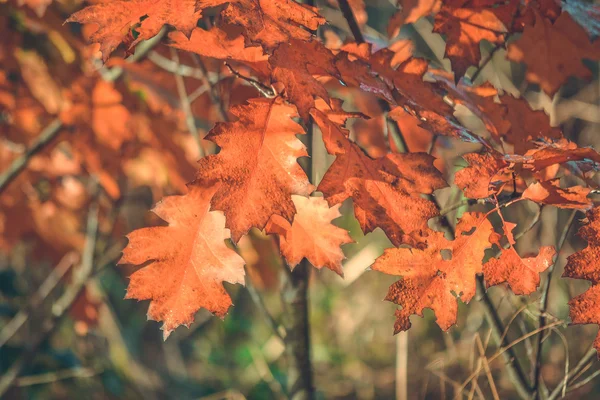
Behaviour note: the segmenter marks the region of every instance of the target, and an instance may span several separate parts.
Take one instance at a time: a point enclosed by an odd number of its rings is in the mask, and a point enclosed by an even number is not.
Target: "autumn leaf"
[[[316,8],[301,4],[291,0],[232,0],[221,14],[226,22],[244,27],[243,35],[252,43],[260,44],[266,49],[273,49],[283,43],[287,43],[292,40],[310,41],[313,36],[311,31],[315,31],[318,27],[327,21],[316,13]],[[216,2],[225,3],[225,0],[209,0]]]
[[[592,190],[581,186],[574,186],[564,189],[559,186],[560,180],[557,179],[547,181],[532,183],[522,194],[522,198],[530,200],[540,204],[552,205],[560,208],[588,210],[593,206],[592,200],[587,197]]]
[[[296,138],[296,134],[304,134],[303,128],[291,119],[297,117],[296,108],[284,103],[280,97],[273,99],[250,99],[247,105],[234,107],[229,110],[239,120],[229,123],[218,123],[205,138],[212,141],[222,148],[219,154],[201,159],[196,184],[202,185],[212,181],[222,182],[212,201],[212,209],[224,211],[234,243],[253,226],[263,230],[271,215],[278,214],[291,222],[296,211],[290,195],[294,194],[308,196],[314,189],[296,159],[307,155],[304,145]]]
[[[505,95],[500,98],[507,111],[506,118],[510,124],[510,128],[506,134],[506,140],[514,145],[514,153],[519,154],[523,154],[528,150],[534,147],[535,141],[541,138],[550,138],[556,140],[563,137],[561,130],[550,125],[550,118],[543,110],[533,110],[525,99],[517,99],[509,95]]]
[[[380,226],[392,242],[398,246],[408,240],[404,235],[417,230],[427,228],[427,220],[437,215],[438,210],[434,203],[421,197],[420,194],[431,194],[434,190],[447,186],[441,174],[433,165],[434,158],[425,153],[389,154],[384,158],[372,159],[354,143],[347,139],[343,129],[330,121],[320,110],[313,109],[311,114],[321,131],[328,133],[322,137],[331,143],[326,143],[327,149],[336,149],[336,160],[326,173],[318,187],[330,205],[340,204],[349,197],[353,199],[355,215],[365,233],[370,232]]]
[[[224,0],[132,0],[128,1],[120,0],[113,0],[107,2],[91,5],[71,15],[65,22],[78,22],[84,24],[98,24],[98,29],[90,38],[91,43],[100,43],[103,61],[107,60],[110,54],[123,42],[129,50],[142,40],[149,39],[156,35],[165,24],[169,24],[189,37],[201,15],[201,9],[218,5],[224,3]],[[133,30],[138,33],[134,40]],[[196,11],[197,4],[200,10]]]
[[[592,72],[582,63],[582,59],[600,60],[600,42],[596,41],[592,44],[586,31],[566,12],[562,12],[554,23],[536,14],[535,25],[525,27],[523,34],[518,41],[511,43],[508,47],[507,57],[512,61],[525,63],[527,66],[526,79],[530,82],[539,84],[544,92],[552,97],[570,76],[585,78],[591,78]]]
[[[570,311],[570,317],[573,324],[600,324],[600,273],[597,267],[600,256],[600,207],[597,207],[587,212],[584,226],[579,229],[578,235],[588,242],[587,246],[582,250],[575,253],[568,257],[566,266],[564,270],[563,277],[578,279],[583,279],[591,281],[592,285],[587,291],[569,301]],[[600,332],[594,342],[594,346],[600,355]]]
[[[310,110],[314,105],[314,97],[319,97],[329,103],[329,94],[323,85],[314,78],[312,74],[323,74],[335,76],[339,74],[334,64],[334,55],[320,43],[316,41],[307,42],[295,40],[278,46],[269,59],[272,70],[272,76],[275,82],[280,82],[284,85],[288,99],[296,106],[301,117],[307,122]],[[303,54],[311,54],[311,58],[306,58]]]
[[[455,76],[457,80],[464,75],[470,65],[478,65],[481,57],[479,44],[482,40],[486,40],[493,44],[501,44],[504,39],[506,28],[502,22],[491,9],[455,7],[445,4],[435,18],[434,32],[446,34],[446,46],[445,57],[450,59]]]
[[[127,126],[130,119],[130,114],[128,110],[122,103],[122,96],[109,82],[99,81],[94,88],[92,94],[92,127],[99,141],[105,144],[114,150],[118,150],[125,141],[133,138],[133,134]]]
[[[186,195],[166,197],[154,207],[153,212],[168,223],[168,226],[144,228],[128,234],[129,243],[125,249],[119,264],[145,265],[131,275],[126,299],[150,300],[148,319],[163,322],[162,328],[165,340],[174,329],[181,325],[189,326],[193,321],[194,314],[202,307],[222,318],[233,303],[224,288],[223,282],[244,284],[244,262],[242,258],[225,245],[224,241],[230,237],[229,229],[225,229],[225,218],[221,212],[210,211],[210,202],[219,185],[210,188],[206,187],[192,186]]]
[[[193,30],[189,39],[181,32],[176,31],[169,34],[170,46],[183,50],[196,53],[202,56],[223,60],[230,60],[248,62],[253,63],[262,61],[266,61],[268,57],[264,55],[261,47],[245,47],[244,39],[241,35],[231,39],[226,32],[217,27],[214,27],[207,31],[199,28]]]
[[[499,194],[510,177],[507,177],[501,172],[510,165],[503,160],[486,153],[481,154],[477,153],[470,153],[462,156],[469,164],[469,166],[460,170],[455,173],[454,182],[464,193],[466,197],[474,199],[481,199],[490,197],[495,194]]]
[[[527,295],[536,291],[540,282],[540,278],[539,274],[547,269],[552,265],[556,252],[553,246],[541,246],[537,256],[523,258],[519,255],[514,247],[516,243],[513,233],[513,231],[517,224],[508,222],[504,222],[503,227],[505,235],[508,241],[509,247],[505,249],[501,243],[502,236],[494,231],[490,237],[490,242],[498,247],[501,251],[500,257],[491,259],[483,265],[485,281],[488,288],[505,282],[510,286],[514,294],[519,295]]]
[[[347,231],[333,225],[331,221],[341,216],[339,211],[340,205],[335,205],[330,208],[322,197],[312,197],[292,196],[297,212],[292,223],[278,215],[272,216],[266,227],[267,233],[278,235],[281,252],[292,270],[305,258],[316,268],[326,267],[343,277],[342,262],[344,255],[340,246],[352,242]]]
[[[392,275],[402,276],[400,280],[390,286],[386,299],[402,307],[396,311],[395,333],[409,329],[411,325],[409,317],[414,314],[422,316],[424,308],[430,308],[434,311],[438,325],[445,331],[455,324],[458,310],[457,297],[467,304],[476,293],[476,274],[482,273],[482,262],[485,250],[491,246],[489,239],[493,231],[492,225],[483,214],[475,213],[465,213],[456,227],[456,239],[452,241],[447,240],[442,232],[429,231],[423,240],[426,244],[426,248],[398,248],[388,249],[373,264],[372,269]]]

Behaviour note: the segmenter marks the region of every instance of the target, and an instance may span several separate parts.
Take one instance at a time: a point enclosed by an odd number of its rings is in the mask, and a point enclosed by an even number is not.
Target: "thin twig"
[[[68,252],[52,270],[33,296],[27,306],[16,314],[0,333],[0,349],[6,344],[30,318],[31,312],[37,310],[55,288],[64,276],[69,270],[78,260],[78,255],[73,252]]]
[[[589,362],[593,360],[597,356],[597,352],[595,348],[591,347],[588,351],[580,360],[574,368],[570,370],[569,374],[565,376],[563,380],[552,392],[549,396],[547,400],[555,400],[560,397],[564,387],[567,386],[570,381],[582,371],[585,369]]]
[[[360,28],[357,22],[351,7],[348,2],[348,0],[338,0],[338,3],[343,15],[347,22],[356,42],[360,44],[365,43],[365,41]]]
[[[267,98],[273,98],[277,96],[277,93],[273,86],[269,87],[254,79],[249,77],[244,76],[234,69],[230,64],[226,62],[225,64],[233,75],[247,82],[256,89],[258,90],[261,95]]]
[[[573,210],[570,215],[566,224],[557,243],[557,253],[553,262],[549,268],[547,278],[543,287],[540,299],[540,310],[539,323],[538,325],[540,328],[546,325],[547,312],[549,297],[549,293],[555,265],[558,260],[558,257],[563,246],[569,231],[574,221],[577,210]],[[535,393],[535,398],[540,399],[540,392],[539,387],[541,374],[542,364],[543,336],[540,334],[538,338],[535,362],[533,373],[533,384],[532,388]]]
[[[70,285],[52,307],[52,313],[41,324],[41,328],[36,336],[29,340],[27,349],[16,360],[0,379],[0,399],[14,383],[19,374],[24,367],[29,364],[34,357],[38,348],[45,339],[50,336],[66,312],[74,302],[92,273],[93,265],[94,252],[96,245],[98,222],[98,204],[94,202],[90,207],[88,215],[86,241],[82,258],[82,262],[77,270],[73,272],[73,281]]]
[[[60,119],[57,118],[44,128],[44,129],[36,139],[34,143],[29,147],[25,153],[11,163],[9,167],[0,177],[0,194],[4,191],[13,180],[17,177],[19,173],[23,171],[32,157],[46,147],[60,132],[63,125]]]
[[[501,353],[505,363],[509,377],[513,383],[517,392],[522,399],[530,399],[532,391],[524,371],[513,348],[507,345],[507,338],[504,333],[506,329],[503,324],[490,298],[486,293],[486,289],[484,283],[483,276],[479,275],[477,278],[477,290],[479,294],[479,299],[484,307],[485,312],[497,345],[501,348],[506,347],[506,351]]]
[[[58,382],[56,381],[77,378],[90,378],[103,372],[101,369],[84,368],[78,367],[76,368],[72,368],[59,370],[30,376],[26,376],[16,379],[14,386],[23,387]]]
[[[191,109],[191,106],[182,75],[178,73],[180,69],[177,69],[177,73],[175,73],[175,77],[177,89],[180,99],[180,104],[185,116],[185,120],[188,130],[196,143],[200,158],[204,157],[205,153],[201,143],[201,139],[199,135],[194,116]],[[173,60],[179,66],[179,56],[175,48],[171,48],[171,52]]]
[[[284,327],[278,323],[269,311],[266,306],[264,302],[263,298],[254,285],[248,274],[246,274],[246,280],[245,278],[246,288],[249,293],[252,300],[259,310],[275,335],[282,341],[286,338],[287,333]]]

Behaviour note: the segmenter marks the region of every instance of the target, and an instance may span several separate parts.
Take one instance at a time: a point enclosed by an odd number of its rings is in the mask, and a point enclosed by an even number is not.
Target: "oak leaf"
[[[313,77],[314,74],[329,75],[334,76],[339,75],[334,63],[334,55],[318,41],[304,41],[294,40],[287,43],[282,43],[275,50],[269,60],[272,70],[272,76],[275,82],[281,82],[286,89],[286,94],[290,102],[296,106],[301,117],[307,122],[310,110],[315,105],[314,101],[315,97],[319,97],[329,103],[329,94],[323,85]],[[311,54],[310,58],[306,58],[305,54]]]
[[[197,179],[202,184],[216,180],[222,182],[212,201],[212,209],[223,211],[227,219],[227,226],[231,231],[235,243],[252,227],[263,229],[271,216],[277,214],[291,222],[296,211],[290,195],[294,194],[308,196],[314,189],[296,159],[307,155],[306,149],[295,134],[304,134],[302,127],[292,120],[297,116],[296,108],[283,102],[280,97],[272,99],[250,99],[247,105],[231,107],[230,112],[239,120],[228,123],[218,123],[205,138],[221,147],[219,154],[201,159]]]
[[[500,257],[491,259],[483,265],[483,270],[487,288],[499,284],[506,282],[511,288],[514,294],[519,295],[527,295],[536,291],[540,282],[540,278],[539,274],[547,269],[552,265],[556,252],[553,246],[545,246],[541,247],[537,256],[523,258],[519,255],[514,247],[516,242],[512,232],[516,224],[508,222],[504,222],[504,233],[508,241],[509,247],[504,249],[501,243],[502,236],[494,231],[490,238],[490,242],[498,247],[501,251]]]
[[[196,53],[202,56],[223,60],[231,60],[249,62],[255,62],[266,61],[268,57],[264,55],[261,47],[245,47],[244,39],[241,35],[231,39],[225,31],[217,27],[213,27],[207,31],[197,27],[193,30],[189,39],[181,32],[176,31],[169,34],[170,46],[183,50]]]
[[[410,316],[414,314],[422,316],[424,308],[429,308],[434,311],[438,325],[445,331],[456,322],[458,306],[457,297],[467,304],[476,293],[476,274],[482,273],[482,262],[485,250],[491,246],[489,239],[493,231],[492,225],[483,214],[475,213],[465,213],[456,227],[456,239],[452,241],[447,240],[442,232],[429,231],[423,239],[427,247],[422,248],[398,248],[388,249],[373,264],[372,269],[388,274],[402,276],[400,280],[390,286],[386,299],[402,307],[396,311],[395,333],[409,329],[411,325]]]
[[[389,21],[387,31],[389,36],[392,37],[396,35],[399,30],[403,25],[415,22],[421,18],[438,12],[442,5],[442,0],[398,0],[398,5],[402,8],[395,13]]]
[[[252,43],[260,44],[266,49],[273,49],[282,43],[287,43],[291,40],[310,41],[314,34],[310,31],[314,31],[327,21],[316,13],[316,8],[297,3],[293,0],[231,0],[221,14],[226,22],[242,26],[244,30],[243,35]],[[227,0],[215,0],[224,4]]]
[[[600,324],[600,271],[597,267],[600,256],[600,207],[596,207],[586,213],[585,225],[580,228],[578,232],[579,236],[588,242],[587,246],[584,249],[569,256],[564,270],[563,277],[578,279],[583,279],[591,281],[592,285],[587,291],[569,301],[570,311],[570,317],[573,324]],[[594,342],[594,346],[600,355],[600,332]]]
[[[150,300],[148,319],[163,322],[162,328],[165,340],[174,329],[181,325],[189,326],[193,321],[194,314],[202,307],[222,318],[232,304],[231,299],[223,286],[223,282],[244,284],[244,261],[237,253],[226,246],[224,241],[230,237],[230,232],[225,227],[225,218],[221,212],[210,211],[210,202],[219,184],[212,187],[190,187],[190,192],[182,196],[170,196],[165,198],[154,207],[153,212],[170,225],[162,227],[152,227],[136,230],[127,236],[129,240],[119,264],[145,265],[131,275],[126,298],[141,300]]]
[[[552,97],[570,76],[585,78],[591,78],[592,72],[582,63],[582,59],[600,60],[600,41],[591,42],[587,33],[567,12],[563,12],[553,24],[549,19],[536,15],[535,25],[525,27],[523,34],[519,40],[509,45],[507,56],[511,61],[522,62],[527,65],[526,79],[530,82],[539,84],[544,92]]]
[[[564,189],[559,186],[560,178],[551,180],[533,183],[522,193],[522,198],[530,200],[539,204],[552,205],[561,208],[586,210],[591,208],[593,204],[592,200],[586,196],[590,195],[591,189],[580,186],[574,186]]]
[[[372,159],[359,147],[348,139],[344,129],[333,123],[319,110],[313,109],[311,114],[322,132],[328,132],[322,136],[328,149],[335,149],[336,160],[326,173],[318,187],[330,205],[340,204],[349,197],[353,199],[355,215],[365,233],[370,232],[379,226],[396,246],[408,240],[406,234],[427,227],[427,220],[437,215],[438,210],[434,203],[421,197],[420,194],[428,194],[447,185],[441,174],[433,165],[434,158],[425,153],[389,154],[382,158]]]
[[[482,7],[472,8],[455,7],[451,4],[445,4],[435,18],[434,32],[446,34],[446,45],[445,56],[450,59],[456,80],[464,75],[470,65],[478,65],[481,57],[480,48],[480,42],[485,39],[493,44],[499,44],[503,42],[506,30],[505,26],[492,9],[487,9]]]
[[[292,196],[297,212],[292,223],[278,215],[272,216],[266,227],[267,234],[278,234],[281,252],[287,261],[289,266],[292,270],[305,258],[316,268],[326,267],[343,277],[342,262],[344,255],[340,246],[352,242],[347,231],[332,224],[331,221],[341,216],[339,211],[340,205],[334,205],[331,209],[322,197],[314,197]]]
[[[165,24],[169,24],[189,37],[201,15],[201,9],[222,4],[226,0],[132,0],[128,1],[120,0],[114,0],[92,5],[72,14],[65,22],[78,22],[84,24],[97,24],[99,29],[90,36],[91,43],[100,43],[103,61],[107,60],[110,55],[123,41],[129,50],[142,40],[149,39],[157,34]],[[134,40],[132,30],[134,28],[138,35]],[[197,4],[200,9],[196,12]]]
[[[486,153],[481,154],[477,153],[470,153],[462,156],[469,164],[469,166],[460,170],[455,173],[454,182],[464,193],[467,198],[478,199],[488,198],[495,194],[499,194],[510,177],[507,177],[501,172],[510,165],[503,160]]]

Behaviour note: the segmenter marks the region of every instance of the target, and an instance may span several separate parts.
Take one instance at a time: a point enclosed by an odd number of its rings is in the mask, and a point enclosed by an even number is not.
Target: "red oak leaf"
[[[221,183],[212,201],[212,209],[224,211],[227,221],[227,227],[231,229],[232,237],[235,243],[252,227],[263,229],[271,216],[277,214],[291,221],[296,211],[290,195],[295,194],[308,196],[314,189],[296,159],[307,155],[304,145],[299,141],[295,134],[304,134],[303,128],[291,119],[297,116],[295,107],[284,103],[280,97],[273,99],[250,99],[247,105],[234,107],[229,110],[239,120],[228,123],[218,123],[205,138],[212,141],[222,148],[219,154],[201,159],[197,176],[198,184],[204,184],[215,180]]]
[[[119,264],[145,265],[131,275],[126,298],[141,300],[150,300],[148,315],[149,320],[162,321],[165,340],[174,329],[181,325],[189,326],[193,321],[195,313],[201,308],[205,308],[219,317],[224,317],[232,303],[231,299],[223,286],[223,282],[244,284],[244,261],[237,253],[226,246],[224,240],[230,237],[229,229],[225,229],[225,218],[221,212],[210,211],[211,198],[217,189],[218,185],[211,188],[191,187],[189,193],[183,196],[171,196],[165,198],[154,207],[153,212],[170,224],[164,227],[153,227],[136,230],[128,235],[129,243],[125,249]]]
[[[475,213],[465,213],[456,227],[456,239],[452,241],[447,240],[442,232],[429,231],[428,235],[423,238],[426,244],[426,248],[398,248],[388,249],[373,264],[372,269],[392,275],[403,276],[400,280],[390,286],[386,299],[402,307],[396,311],[395,333],[409,329],[411,325],[409,317],[414,314],[422,316],[424,308],[430,308],[435,312],[437,324],[445,331],[456,322],[458,307],[456,295],[467,304],[476,293],[476,274],[482,273],[482,262],[485,250],[491,246],[489,239],[493,231],[492,225],[483,214]]]

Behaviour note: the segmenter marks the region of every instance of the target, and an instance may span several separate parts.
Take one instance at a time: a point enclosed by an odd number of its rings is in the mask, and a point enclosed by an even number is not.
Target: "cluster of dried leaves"
[[[488,286],[507,283],[515,294],[531,294],[539,284],[539,274],[555,263],[556,249],[542,246],[537,256],[523,257],[515,250],[515,224],[503,220],[501,210],[521,201],[587,211],[587,221],[580,233],[589,243],[587,248],[569,257],[564,276],[592,281],[593,287],[570,302],[573,323],[599,323],[599,279],[600,212],[590,197],[598,186],[592,178],[600,164],[600,153],[568,141],[543,111],[532,110],[526,100],[498,92],[490,83],[473,87],[467,71],[481,62],[480,40],[507,48],[507,58],[527,65],[526,79],[551,96],[571,77],[586,79],[592,75],[582,60],[600,60],[600,40],[593,43],[583,27],[553,0],[429,0],[399,1],[400,10],[388,24],[391,37],[405,24],[432,16],[435,32],[443,34],[453,74],[431,67],[427,60],[413,56],[406,42],[378,49],[364,41],[325,44],[315,38],[315,30],[327,23],[316,8],[290,0],[103,0],[72,14],[66,21],[81,23],[90,42],[98,44],[103,62],[122,44],[132,54],[136,45],[159,34],[165,25],[169,26],[168,45],[215,61],[219,72],[224,62],[252,78],[230,80],[227,85],[232,106],[228,109],[230,121],[218,122],[204,138],[220,148],[219,153],[202,158],[185,195],[165,197],[153,211],[169,225],[133,231],[120,263],[144,266],[132,274],[127,297],[150,301],[149,318],[163,322],[165,337],[179,325],[190,325],[198,308],[205,308],[222,317],[232,304],[222,282],[244,284],[244,261],[226,241],[236,243],[254,227],[276,236],[283,256],[292,269],[305,257],[317,268],[326,267],[342,275],[342,245],[351,241],[347,232],[333,225],[341,203],[352,198],[355,216],[365,233],[380,227],[395,246],[374,262],[372,269],[401,277],[389,290],[387,299],[399,305],[395,332],[410,328],[410,316],[431,307],[444,331],[457,321],[457,299],[470,302],[476,291],[476,276],[482,273]],[[101,186],[113,200],[120,197],[119,175],[150,186],[161,195],[167,181],[174,192],[182,192],[191,167],[186,161],[193,152],[179,134],[186,128],[162,127],[180,110],[168,101],[174,86],[146,61],[136,65],[111,63],[124,70],[129,91],[122,91],[96,74],[92,65],[77,74],[75,65],[55,75],[36,53],[22,50],[24,37],[4,38],[0,60],[0,107],[10,118],[7,141],[26,144],[54,117],[67,127],[65,138],[49,153],[35,157],[27,170],[2,194],[1,243],[5,248],[28,232],[71,249],[83,246],[76,212],[89,199],[82,181],[53,178],[82,171],[99,176]],[[425,152],[389,152],[394,143],[375,146],[361,135],[353,140],[344,126],[349,118],[368,125],[368,116],[344,111],[342,101],[330,95],[340,90],[359,90],[372,94],[369,114],[384,114],[428,138],[443,136],[480,145],[480,151],[463,155],[468,164],[449,183],[434,165],[435,157]],[[458,185],[466,197],[493,205],[488,213],[467,212],[460,218],[453,241],[427,225],[432,218],[442,218],[433,192],[451,184]],[[336,160],[315,188],[296,160],[309,155],[297,136],[313,123],[320,128],[325,148]],[[484,122],[488,135],[479,135],[463,127],[453,115],[458,106],[465,107]],[[62,21],[53,14],[42,21],[20,20],[29,31],[56,29]],[[27,186],[41,174],[54,188],[51,199],[40,200],[44,188]],[[84,47],[74,35],[64,39],[90,57],[97,48]],[[3,143],[2,169],[9,167],[15,153]],[[42,14],[49,1],[21,1]],[[196,106],[197,113],[218,113],[212,107]],[[142,90],[147,99],[143,104],[131,94]],[[13,69],[21,71],[22,86],[10,74]],[[502,221],[496,228],[489,219],[495,214]],[[496,257],[484,256],[487,249],[496,249]],[[361,3],[350,2],[360,16]],[[67,50],[56,57],[70,57]]]

